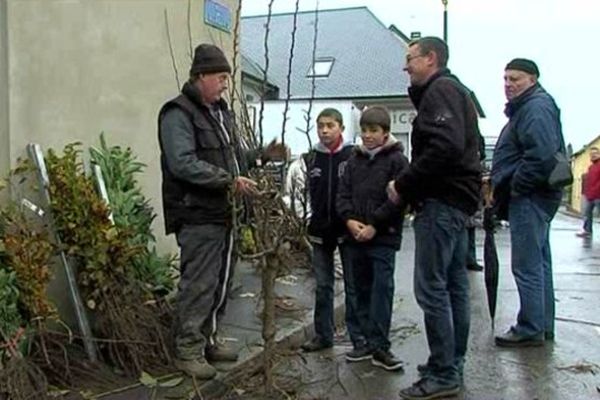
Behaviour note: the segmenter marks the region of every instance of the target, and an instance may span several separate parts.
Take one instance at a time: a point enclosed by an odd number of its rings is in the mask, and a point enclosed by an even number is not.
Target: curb
[[[257,347],[236,363],[229,369],[225,371],[220,371],[214,379],[203,382],[198,382],[198,387],[204,399],[211,399],[226,395],[231,388],[244,379],[259,372],[262,367],[262,359],[263,351],[262,347]],[[276,351],[299,348],[301,344],[313,336],[314,327],[312,308],[302,317],[300,324],[291,328],[280,329],[276,335]],[[139,383],[107,393],[99,394],[94,398],[104,400],[147,400],[151,398],[150,390]],[[344,321],[345,306],[343,289],[334,295],[334,321],[336,326],[342,325]],[[189,391],[193,389],[193,384],[189,377],[185,377],[185,382],[173,389],[179,393],[183,390]],[[180,396],[171,394],[171,390],[164,391],[160,390],[160,395],[151,397],[157,399],[180,398]],[[168,377],[185,376],[181,373],[168,374]],[[167,377],[156,377],[161,380]],[[199,400],[196,395],[193,400]]]
[[[207,399],[225,395],[235,382],[239,382],[242,378],[247,377],[256,373],[262,368],[262,361],[263,349],[258,349],[251,352],[247,358],[238,362],[229,370],[221,373],[215,378],[200,385],[200,390]],[[301,344],[313,336],[314,324],[311,310],[303,319],[301,325],[293,328],[288,331],[280,331],[276,339],[276,350],[293,349],[299,348]],[[341,293],[337,293],[334,298],[334,320],[336,327],[344,322],[345,305],[344,302],[343,290]]]

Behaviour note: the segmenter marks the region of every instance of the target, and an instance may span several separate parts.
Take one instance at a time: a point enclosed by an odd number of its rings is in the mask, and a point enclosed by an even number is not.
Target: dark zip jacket
[[[511,197],[522,196],[530,196],[535,200],[551,215],[555,213],[560,201],[562,190],[548,187],[547,180],[556,162],[554,156],[559,151],[565,152],[565,148],[560,119],[560,111],[552,98],[538,83],[506,104],[505,113],[509,118],[498,139],[494,152],[491,176],[498,218],[508,219],[508,203]]]
[[[335,204],[339,181],[344,171],[346,163],[352,152],[353,144],[345,143],[335,151],[331,152],[319,142],[311,151],[303,155],[306,166],[311,212],[308,228],[309,239],[314,242],[335,241],[342,236],[345,231],[344,223],[336,212]]]
[[[161,152],[162,188],[163,204],[166,234],[177,232],[183,224],[230,224],[232,220],[232,208],[229,196],[233,178],[246,171],[247,163],[243,152],[236,142],[231,116],[225,101],[221,100],[211,109],[202,102],[199,90],[188,81],[183,87],[180,95],[164,104],[160,111],[158,119],[159,140]]]
[[[414,120],[411,138],[412,150],[412,159],[409,167],[395,178],[395,186],[399,195],[418,209],[423,201],[431,197],[471,215],[477,210],[480,198],[481,176],[481,168],[479,154],[480,135],[476,110],[468,90],[445,68],[435,74],[422,86],[410,86],[409,95],[418,112]]]
[[[386,189],[388,182],[408,167],[408,159],[404,156],[402,145],[390,134],[387,142],[379,152],[372,156],[361,146],[357,146],[347,163],[338,191],[336,206],[338,213],[345,224],[348,220],[353,219],[374,226],[376,230],[376,234],[369,244],[391,246],[398,250],[401,244],[404,207],[392,203],[388,198]],[[346,228],[346,240],[357,243],[353,237],[349,235]]]

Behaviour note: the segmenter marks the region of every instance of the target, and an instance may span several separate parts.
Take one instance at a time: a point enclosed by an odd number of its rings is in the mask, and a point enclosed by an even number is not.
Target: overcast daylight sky
[[[600,65],[599,41],[600,37],[600,2],[595,0],[448,0],[448,38],[450,53],[449,67],[467,85],[475,91],[487,115],[480,128],[485,136],[497,136],[506,121],[503,112],[504,107],[503,74],[506,63],[517,56],[535,60],[540,70],[540,82],[554,97],[562,111],[563,132],[567,143],[571,143],[576,151],[600,134],[600,80],[598,72]],[[319,9],[329,9],[366,6],[387,26],[394,24],[408,36],[413,31],[420,31],[422,35],[443,36],[443,6],[441,0],[319,0]],[[242,16],[267,14],[268,0],[242,0]],[[273,12],[293,12],[295,0],[274,0]],[[300,0],[300,11],[315,10],[317,0]]]

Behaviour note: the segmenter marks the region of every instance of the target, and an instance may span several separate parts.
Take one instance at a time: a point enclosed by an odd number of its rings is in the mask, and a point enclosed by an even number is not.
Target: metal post
[[[108,195],[108,193],[102,171],[99,165],[95,164],[92,164],[92,169],[98,192],[107,205],[110,205],[110,201]],[[114,225],[114,218],[112,210],[111,210],[108,217],[112,224]]]
[[[448,13],[447,8],[448,0],[442,0],[443,6],[444,4],[443,21],[443,39],[446,44],[448,44]]]
[[[90,361],[95,362],[98,360],[95,345],[87,316],[79,291],[74,270],[68,262],[64,251],[60,250],[60,259],[65,271],[71,299],[74,307],[79,328],[83,339],[85,350]],[[38,179],[40,183],[40,190],[49,208],[49,214],[51,221],[53,217],[50,208],[51,201],[49,190],[49,178],[46,167],[40,144],[31,143],[27,145],[27,151],[30,158],[36,166],[38,174]],[[60,248],[61,240],[55,227],[52,228],[56,242]]]

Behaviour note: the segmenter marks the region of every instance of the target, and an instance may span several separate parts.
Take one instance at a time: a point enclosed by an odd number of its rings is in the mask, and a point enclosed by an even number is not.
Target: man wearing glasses
[[[412,158],[409,168],[400,173],[388,186],[389,198],[410,203],[416,212],[413,224],[415,235],[415,255],[414,288],[416,299],[424,313],[425,328],[430,351],[428,362],[418,367],[422,378],[399,393],[401,397],[407,399],[433,399],[454,395],[460,391],[462,384],[462,373],[470,323],[469,288],[465,263],[467,252],[466,220],[477,210],[480,194],[481,174],[479,156],[479,133],[476,109],[466,88],[447,69],[448,47],[440,38],[424,37],[409,45],[405,71],[410,75],[411,85],[409,95],[418,112],[413,122],[412,137]]]

